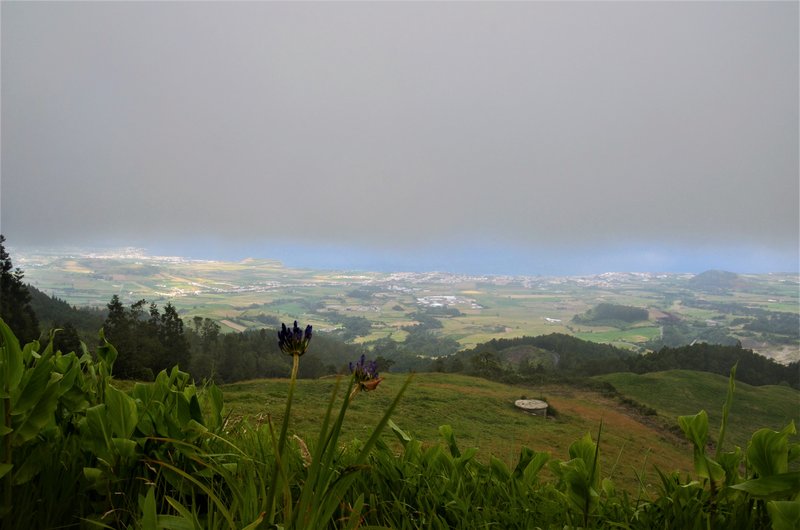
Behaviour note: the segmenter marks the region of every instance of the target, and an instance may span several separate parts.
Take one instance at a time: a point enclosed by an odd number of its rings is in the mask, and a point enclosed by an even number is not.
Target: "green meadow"
[[[716,430],[722,421],[722,406],[727,391],[728,379],[715,374],[684,370],[670,370],[639,375],[627,373],[618,373],[598,376],[594,379],[611,383],[621,394],[658,411],[659,415],[670,418],[696,413],[701,408],[707,411],[710,423]],[[737,381],[729,419],[729,443],[745,448],[747,440],[754,429],[764,427],[778,430],[790,422],[800,425],[800,392],[791,388],[782,386],[753,386]],[[716,439],[716,431],[712,429],[712,439]]]

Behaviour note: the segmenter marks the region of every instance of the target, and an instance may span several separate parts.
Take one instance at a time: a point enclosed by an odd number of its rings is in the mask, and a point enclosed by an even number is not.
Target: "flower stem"
[[[293,357],[293,364],[287,401],[281,430],[278,443],[279,454],[282,454],[288,428],[290,413],[293,399],[293,395],[296,384],[297,375],[299,367],[299,355],[295,354]]]
[[[352,401],[359,392],[360,390],[360,386],[357,382],[348,397],[348,404]]]
[[[3,508],[2,512],[5,517],[12,510],[12,474],[9,470],[4,478],[4,491]],[[11,431],[3,436],[3,459],[2,463],[7,464],[12,464]],[[11,427],[11,398],[3,398],[3,426],[9,430]]]
[[[294,354],[289,390],[280,434],[278,440],[276,451],[275,463],[272,476],[270,489],[267,500],[267,508],[268,520],[270,524],[274,523],[276,506],[275,503],[276,497],[280,488],[280,482],[279,478],[283,470],[281,468],[284,458],[284,450],[294,392],[299,365],[299,354]]]

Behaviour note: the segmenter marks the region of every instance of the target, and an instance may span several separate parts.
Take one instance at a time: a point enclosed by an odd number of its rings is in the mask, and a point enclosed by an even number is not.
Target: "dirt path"
[[[237,324],[229,320],[221,320],[220,323],[235,330],[235,331],[240,332],[246,331],[248,327]]]

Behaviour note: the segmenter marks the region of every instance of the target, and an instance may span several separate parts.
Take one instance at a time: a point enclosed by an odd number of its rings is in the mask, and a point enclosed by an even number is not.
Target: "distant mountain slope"
[[[719,270],[709,270],[695,276],[688,281],[689,285],[694,288],[711,292],[717,292],[730,290],[740,286],[742,282],[741,278],[736,273]]]
[[[31,304],[41,324],[42,331],[47,333],[51,327],[71,324],[86,342],[96,340],[98,331],[102,327],[107,314],[107,309],[79,308],[72,306],[63,300],[50,296],[30,284],[26,285],[31,295]]]
[[[643,356],[630,358],[628,363],[630,371],[642,373],[676,369],[686,369],[714,373],[726,377],[734,364],[738,363],[737,380],[753,385],[787,384],[800,389],[800,361],[787,365],[783,365],[750,350],[735,346],[727,346],[698,343],[693,345],[674,348],[665,348]]]
[[[676,416],[694,414],[703,408],[708,413],[711,439],[716,440],[722,415],[722,406],[727,392],[728,378],[722,375],[686,370],[670,370],[639,375],[628,373],[617,373],[598,376],[593,379],[611,383],[621,394],[658,411],[659,415],[666,416],[668,420],[675,420]],[[753,386],[737,381],[729,421],[729,441],[744,448],[749,436],[758,428],[767,427],[777,430],[783,427],[790,421],[800,422],[800,392],[784,386]],[[732,446],[726,442],[726,447]]]
[[[738,363],[737,380],[753,385],[772,385],[783,384],[800,389],[800,362],[784,365],[740,346],[726,346],[701,343],[675,348],[663,348],[658,351],[642,355],[606,344],[591,342],[567,335],[554,333],[542,336],[492,340],[456,354],[453,358],[460,360],[465,371],[498,380],[524,379],[532,374],[551,373],[557,376],[596,375],[618,372],[646,373],[678,369],[693,370],[727,376],[734,364]],[[472,359],[477,356],[494,364],[492,370],[478,370]]]
[[[457,355],[466,361],[478,353],[491,353],[497,356],[499,361],[503,363],[517,364],[523,360],[520,356],[520,348],[525,346],[539,349],[538,356],[543,351],[549,352],[553,357],[553,368],[562,371],[580,370],[588,365],[600,362],[620,361],[636,355],[630,351],[606,344],[591,342],[558,332],[546,335],[508,339],[494,339],[470,349],[461,351]]]

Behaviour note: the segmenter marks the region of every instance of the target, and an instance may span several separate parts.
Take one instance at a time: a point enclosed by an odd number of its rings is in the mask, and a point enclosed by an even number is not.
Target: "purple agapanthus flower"
[[[282,323],[282,327],[278,334],[279,349],[289,355],[296,355],[300,356],[304,354],[312,337],[312,326],[308,325],[303,332],[296,321],[294,321],[293,328],[289,329],[286,325]]]
[[[367,391],[374,390],[383,379],[379,376],[377,363],[374,361],[367,361],[365,355],[362,355],[357,363],[349,363],[349,367],[352,374],[359,389]]]

